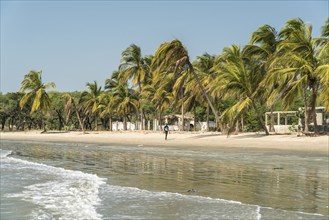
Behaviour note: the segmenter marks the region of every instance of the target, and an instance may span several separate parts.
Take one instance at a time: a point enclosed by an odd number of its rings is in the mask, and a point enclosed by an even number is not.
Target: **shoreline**
[[[0,132],[0,140],[23,141],[56,142],[79,143],[105,144],[116,145],[126,145],[138,147],[159,147],[164,148],[168,147],[180,149],[184,149],[206,151],[229,150],[241,150],[269,152],[286,153],[290,152],[312,154],[329,155],[329,136],[327,135],[312,137],[303,136],[299,137],[295,135],[265,135],[254,133],[243,133],[236,135],[227,136],[217,132],[170,132],[167,141],[164,140],[164,135],[162,132],[144,131],[89,131],[85,134],[79,131],[61,132],[53,132],[41,133],[41,131],[17,131],[13,132]]]

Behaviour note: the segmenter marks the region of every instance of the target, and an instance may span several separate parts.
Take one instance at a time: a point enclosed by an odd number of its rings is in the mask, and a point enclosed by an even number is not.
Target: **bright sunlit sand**
[[[295,135],[271,135],[267,136],[255,133],[247,133],[236,135],[227,136],[216,132],[203,133],[183,132],[170,132],[167,141],[164,140],[164,134],[160,132],[130,132],[132,131],[120,132],[96,131],[92,132],[88,131],[85,135],[81,132],[52,132],[40,134],[40,131],[30,131],[26,132],[1,132],[1,139],[6,140],[42,141],[57,142],[77,142],[94,143],[113,144],[143,146],[153,146],[186,148],[194,150],[204,150],[208,151],[215,150],[218,148],[225,148],[229,149],[236,148],[257,149],[259,150],[264,149],[297,151],[312,152],[328,154],[329,144],[329,136],[327,135],[312,137],[303,136],[299,137]]]

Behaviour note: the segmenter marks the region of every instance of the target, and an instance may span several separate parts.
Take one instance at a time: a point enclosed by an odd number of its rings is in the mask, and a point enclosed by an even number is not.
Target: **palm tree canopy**
[[[126,50],[122,52],[122,57],[121,61],[122,63],[119,67],[120,73],[118,77],[125,82],[129,79],[132,79],[133,85],[136,86],[141,86],[141,82],[142,84],[146,79],[148,75],[149,64],[148,57],[142,57],[141,50],[137,45],[133,44],[131,44]]]
[[[156,69],[161,72],[172,72],[176,73],[178,67],[180,66],[184,66],[185,64],[189,64],[190,66],[190,63],[187,50],[180,41],[176,39],[170,42],[166,42],[160,45],[155,54],[155,56],[151,66],[152,66],[152,69]]]
[[[31,99],[33,99],[31,110],[31,114],[32,113],[40,109],[43,111],[47,111],[50,107],[50,99],[46,91],[46,89],[51,87],[53,88],[56,86],[54,82],[44,83],[42,81],[42,71],[37,72],[35,71],[30,71],[29,73],[24,76],[24,79],[21,84],[20,92],[27,92],[22,98],[20,101],[20,107],[23,108],[27,102]]]
[[[322,32],[321,33],[323,37],[329,37],[329,19],[328,17],[325,23],[323,27],[322,25]]]
[[[99,99],[102,92],[102,89],[100,85],[99,87],[96,81],[92,82],[94,83],[87,83],[86,85],[88,89],[81,94],[81,101],[83,104],[85,113],[88,114],[96,113],[98,109],[98,105],[100,101]]]

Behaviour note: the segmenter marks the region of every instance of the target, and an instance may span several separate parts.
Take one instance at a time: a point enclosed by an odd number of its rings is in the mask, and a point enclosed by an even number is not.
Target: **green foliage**
[[[50,129],[58,130],[95,129],[98,125],[102,125],[103,129],[110,129],[111,120],[128,120],[132,122],[161,118],[166,114],[181,114],[182,110],[196,114],[197,121],[207,121],[207,105],[211,108],[209,118],[218,122],[223,126],[227,125],[231,130],[235,128],[235,122],[243,118],[246,131],[254,131],[267,130],[264,124],[264,112],[270,109],[277,110],[296,110],[300,107],[311,107],[310,115],[302,113],[298,116],[307,122],[314,111],[316,105],[323,105],[329,111],[329,18],[325,22],[320,37],[312,38],[312,26],[299,19],[290,19],[278,33],[274,28],[268,25],[261,26],[252,34],[248,45],[242,47],[235,45],[225,48],[220,55],[210,55],[206,53],[197,57],[195,61],[191,63],[187,50],[179,39],[161,44],[153,56],[142,56],[141,48],[133,43],[122,52],[122,58],[118,70],[113,72],[111,77],[106,79],[104,90],[96,82],[88,83],[86,91],[65,93],[57,92],[47,92],[48,88],[55,87],[54,83],[42,83],[42,71],[31,71],[24,76],[19,93],[0,94],[0,120],[2,129],[41,129],[44,123]]]

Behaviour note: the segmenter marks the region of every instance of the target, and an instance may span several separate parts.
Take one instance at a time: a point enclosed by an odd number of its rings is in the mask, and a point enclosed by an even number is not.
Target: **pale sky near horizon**
[[[313,26],[313,37],[319,37],[321,27],[328,17],[329,9],[329,0],[275,1],[173,1],[85,1],[19,1],[1,0],[1,82],[0,87],[2,93],[19,91],[21,81],[30,70],[43,70],[43,82],[56,82],[56,91],[81,91],[86,89],[86,83],[96,81],[103,86],[105,81],[120,64],[121,54],[129,45],[133,43],[141,47],[143,55],[153,54],[161,43],[179,39],[188,49],[191,60],[206,52],[213,54],[220,54],[223,48],[235,44],[242,46],[248,43],[251,33],[264,24],[268,24],[275,27],[278,32],[288,19],[299,18]]]

